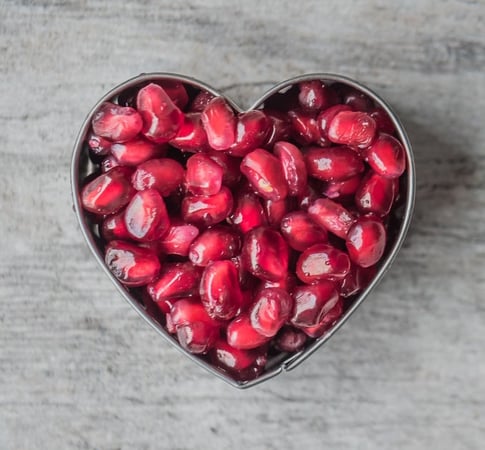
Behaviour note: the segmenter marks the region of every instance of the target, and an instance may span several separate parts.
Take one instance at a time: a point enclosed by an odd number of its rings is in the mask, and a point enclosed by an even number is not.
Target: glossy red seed
[[[272,123],[262,111],[256,110],[240,113],[237,118],[236,135],[234,144],[230,147],[229,152],[232,156],[242,157],[244,156],[253,149],[261,146],[265,141],[267,136],[271,130]]]
[[[300,145],[318,144],[322,146],[326,146],[330,143],[321,136],[315,114],[306,111],[298,110],[290,110],[288,115],[292,129],[292,136]]]
[[[296,266],[296,273],[298,278],[305,283],[312,284],[326,279],[333,280],[340,280],[344,278],[350,270],[350,263],[349,256],[345,253],[330,245],[326,244],[315,244],[304,251],[298,259]]]
[[[236,198],[236,206],[227,221],[239,231],[244,234],[252,229],[267,223],[264,211],[258,196],[252,192],[242,191]]]
[[[125,213],[125,222],[128,232],[133,239],[147,242],[156,240],[162,237],[169,229],[170,223],[165,204],[162,197],[156,189],[148,189],[146,190],[137,192],[126,208]]]
[[[124,210],[116,214],[110,215],[104,219],[101,228],[101,236],[107,241],[116,240],[114,239],[123,240],[132,239],[126,227],[124,220]]]
[[[202,123],[207,135],[209,146],[215,150],[227,150],[236,142],[236,126],[237,122],[234,112],[224,99],[220,97],[216,97],[207,104],[202,113],[201,116]]]
[[[338,104],[340,105],[335,105],[328,108],[322,111],[317,117],[317,125],[319,129],[320,135],[324,139],[328,140],[328,132],[330,124],[333,118],[339,113],[345,111],[351,111],[350,106]]]
[[[212,150],[205,152],[209,157],[223,168],[223,174],[222,183],[229,187],[233,187],[237,186],[241,178],[240,165],[241,160],[238,158],[230,156],[226,153]]]
[[[344,240],[350,227],[355,222],[355,217],[344,207],[340,204],[328,199],[321,198],[312,203],[308,209],[308,214],[317,224],[331,232]]]
[[[185,152],[195,152],[206,151],[210,148],[208,144],[207,136],[202,124],[200,113],[190,113],[185,114],[184,121],[177,134],[174,138],[169,141],[170,145]]]
[[[328,148],[312,147],[306,152],[305,157],[307,168],[309,175],[324,181],[341,181],[347,179],[363,172],[365,168],[363,162],[358,153],[347,147],[342,146]]]
[[[394,123],[390,117],[384,109],[380,107],[376,107],[369,110],[369,115],[376,121],[377,131],[385,133],[392,135],[395,131]]]
[[[249,314],[251,325],[256,331],[264,336],[271,337],[275,336],[279,330],[288,319],[292,311],[293,305],[293,300],[288,292],[280,288],[265,288],[258,293],[254,299],[254,303],[250,309]]]
[[[182,202],[182,208],[181,210],[184,221],[200,226],[210,226],[221,222],[227,218],[232,210],[233,202],[232,194],[224,185],[217,194],[210,196],[206,195],[196,196],[186,196]]]
[[[196,195],[216,195],[220,190],[222,185],[223,173],[223,168],[216,162],[207,155],[202,153],[197,153],[190,157],[187,162],[187,168],[185,177],[187,189],[192,193]]]
[[[322,189],[322,194],[331,199],[340,199],[348,197],[353,195],[358,189],[361,184],[362,180],[361,174],[359,174],[345,180],[339,181],[335,181],[327,182],[323,190]]]
[[[143,138],[137,138],[124,143],[114,143],[111,147],[111,153],[121,165],[128,166],[136,166],[150,159],[161,156],[164,151],[164,149],[158,145]]]
[[[108,172],[100,175],[90,182],[82,189],[81,196],[81,202],[84,209],[95,214],[105,215],[115,213],[125,206],[130,200],[135,192],[126,175],[127,171],[120,167],[115,167]]]
[[[255,191],[265,199],[276,200],[284,199],[288,193],[288,188],[280,162],[274,155],[263,149],[256,149],[245,156],[241,163],[241,172],[244,174]]]
[[[324,335],[326,331],[330,329],[341,316],[343,312],[343,302],[340,298],[331,310],[326,313],[320,323],[315,326],[311,327],[301,327],[302,331],[308,336],[315,339],[320,337]]]
[[[349,86],[345,85],[340,85],[336,87],[338,92],[342,99],[342,103],[350,107],[355,111],[368,111],[373,108],[373,103],[371,99],[365,94],[359,90]]]
[[[218,261],[214,261],[208,264],[203,273],[200,285],[200,294],[202,303],[209,315],[213,318],[221,320],[228,320],[235,317],[242,304],[242,294],[239,282],[237,269],[233,262],[229,260],[222,260]]]
[[[201,270],[187,261],[186,263],[166,263],[163,268],[158,278],[152,283],[148,285],[147,290],[153,301],[158,302],[166,298],[176,298],[197,295],[201,276]]]
[[[270,128],[264,144],[264,148],[272,149],[274,144],[279,141],[283,141],[289,138],[291,131],[291,125],[287,117],[283,112],[275,110],[270,110],[265,108],[263,111],[266,115],[270,122]]]
[[[161,251],[165,254],[170,254],[184,256],[188,256],[190,245],[199,234],[198,228],[191,224],[187,224],[180,220],[175,220],[171,219],[171,224],[166,234],[164,235],[159,243]]]
[[[338,102],[338,98],[335,92],[331,87],[324,84],[319,80],[311,80],[309,81],[302,82],[298,84],[299,90],[298,101],[302,108],[313,111],[318,111],[329,107]]]
[[[367,149],[365,154],[368,162],[372,169],[377,173],[387,178],[396,178],[404,173],[406,166],[406,157],[404,147],[396,138],[384,133],[380,133],[374,143]]]
[[[306,335],[301,331],[289,326],[284,326],[280,331],[276,337],[274,342],[275,346],[279,351],[284,352],[288,352],[293,353],[302,350],[307,339]]]
[[[277,281],[286,277],[288,268],[289,254],[288,246],[282,236],[277,231],[263,227],[259,227],[253,229],[246,234],[242,252],[242,256],[244,267],[251,273],[259,279],[271,281]]]
[[[350,296],[358,294],[362,290],[366,287],[374,277],[376,272],[375,266],[364,268],[352,263],[350,272],[347,275],[342,282],[340,289],[340,293],[342,297],[346,298]]]
[[[290,247],[297,251],[303,251],[315,244],[327,242],[328,238],[326,230],[317,225],[308,214],[302,211],[295,211],[284,216],[280,223],[281,233],[288,243]]]
[[[307,185],[307,171],[304,157],[299,149],[294,145],[288,142],[282,141],[275,143],[273,151],[275,155],[279,158],[288,187],[289,195],[296,196],[304,195]]]
[[[343,111],[336,114],[330,123],[328,131],[328,136],[331,141],[338,144],[342,144],[360,148],[365,148],[369,146],[375,138],[376,130],[376,122],[365,112]]]
[[[239,349],[254,349],[264,344],[271,339],[258,333],[252,326],[248,315],[244,314],[241,314],[230,322],[227,328],[227,341],[230,346]]]
[[[95,134],[91,133],[87,138],[88,144],[93,154],[103,156],[109,154],[111,147],[113,143],[109,140]]]
[[[169,158],[161,158],[147,161],[139,165],[132,176],[132,183],[135,189],[140,191],[148,189],[155,189],[164,197],[168,196],[177,190],[181,186],[184,179],[184,167],[178,162]]]
[[[161,86],[171,99],[176,106],[181,110],[182,110],[187,106],[189,99],[185,86],[181,82],[173,80],[164,80],[159,82]]]
[[[113,155],[108,155],[102,160],[101,165],[101,169],[102,173],[106,173],[108,172],[115,167],[117,167],[120,165],[119,163]]]
[[[175,137],[183,124],[184,118],[183,113],[175,104],[164,89],[156,84],[152,83],[139,90],[137,97],[137,108],[143,119],[143,127],[142,132],[145,137],[151,141],[158,143],[164,143],[169,141]]]
[[[276,201],[272,200],[263,200],[263,209],[264,209],[268,224],[272,227],[279,228],[280,223],[283,217],[287,214],[289,209],[288,198]]]
[[[118,240],[113,240],[106,246],[105,253],[105,261],[108,268],[119,281],[127,286],[134,287],[146,285],[151,282],[158,276],[160,269],[160,262],[156,254],[152,251],[124,241]]]
[[[394,201],[396,184],[393,179],[386,178],[371,171],[365,177],[355,195],[355,204],[359,210],[364,213],[374,213],[381,216],[389,214]]]
[[[206,107],[215,97],[215,96],[207,91],[200,91],[196,96],[192,102],[190,106],[190,112],[197,112],[201,113]]]
[[[139,113],[134,108],[121,106],[107,102],[102,104],[93,117],[92,124],[93,131],[97,135],[115,142],[125,142],[135,138],[142,129],[142,118]]]
[[[200,266],[206,266],[211,262],[216,260],[229,259],[239,254],[241,245],[239,236],[229,227],[217,226],[205,231],[196,238],[191,244],[188,257],[193,264]]]
[[[377,263],[383,255],[386,244],[386,231],[381,220],[375,217],[361,216],[349,230],[346,241],[346,245],[350,259],[356,264],[362,267],[369,267]]]
[[[294,301],[294,306],[291,318],[290,320],[291,324],[299,328],[306,327],[310,327],[318,325],[329,311],[339,302],[339,296],[335,284],[329,281],[323,281],[317,284],[297,287],[292,294]]]

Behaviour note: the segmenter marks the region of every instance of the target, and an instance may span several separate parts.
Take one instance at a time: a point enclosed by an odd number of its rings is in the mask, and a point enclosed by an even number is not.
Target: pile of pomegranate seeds
[[[330,329],[374,275],[395,227],[401,176],[406,169],[405,150],[395,135],[392,119],[366,95],[346,85],[313,80],[300,83],[267,99],[260,110],[237,113],[223,98],[170,79],[130,89],[100,107],[93,116],[91,132],[86,139],[86,148],[99,171],[86,179],[80,200],[92,220],[93,230],[104,245],[105,262],[114,275],[189,352],[196,354],[239,381],[254,379],[262,373],[269,358],[281,352],[297,352]]]

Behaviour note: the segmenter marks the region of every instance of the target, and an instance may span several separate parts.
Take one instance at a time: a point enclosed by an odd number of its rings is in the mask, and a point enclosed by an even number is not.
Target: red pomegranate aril
[[[371,109],[368,113],[373,118],[376,123],[377,131],[385,133],[392,135],[395,131],[394,123],[390,117],[382,107],[376,107]]]
[[[293,137],[300,145],[318,144],[322,146],[330,145],[328,140],[322,138],[318,126],[315,114],[300,110],[293,110],[288,112],[288,116],[291,124]]]
[[[107,155],[102,161],[100,165],[101,167],[101,171],[102,173],[106,173],[108,172],[115,167],[121,166],[120,165],[120,164],[113,155]]]
[[[182,110],[187,106],[189,99],[187,92],[183,83],[173,80],[164,80],[159,82],[161,86],[168,95],[175,105],[181,110]]]
[[[338,97],[334,90],[330,87],[325,85],[319,80],[311,80],[309,81],[302,82],[298,84],[299,90],[298,101],[302,108],[312,111],[319,111],[329,107],[338,102]]]
[[[242,304],[242,293],[238,278],[238,272],[236,267],[232,261],[228,260],[220,260],[209,263],[203,272],[200,285],[200,295],[202,303],[211,318],[222,320],[228,320],[235,317]]]
[[[292,311],[293,305],[293,300],[288,292],[280,288],[265,288],[256,295],[254,302],[249,312],[251,326],[259,333],[267,337],[272,337],[276,335],[279,330],[288,319]]]
[[[304,195],[307,185],[307,171],[304,157],[299,149],[294,145],[288,142],[282,141],[275,143],[273,151],[275,155],[279,158],[288,187],[289,195],[296,196]]]
[[[111,153],[121,165],[128,166],[136,166],[150,159],[157,157],[162,156],[164,149],[158,145],[142,138],[138,138],[124,143],[114,143],[111,148]]]
[[[191,112],[196,112],[201,113],[206,107],[215,97],[214,95],[207,91],[200,91],[193,100],[189,110]]]
[[[253,229],[246,234],[242,252],[242,258],[244,266],[248,271],[259,279],[271,281],[277,281],[286,277],[288,268],[289,254],[288,246],[283,238],[277,231],[263,227],[259,227]]]
[[[294,300],[294,306],[290,322],[293,325],[299,328],[306,327],[311,327],[319,324],[327,313],[336,305],[339,300],[339,295],[337,290],[335,284],[329,281],[321,281],[320,283],[312,285],[298,286],[293,292],[292,296]]]
[[[360,91],[352,87],[345,85],[337,85],[336,88],[342,99],[342,104],[349,106],[352,110],[357,111],[362,111],[367,112],[373,108],[373,102],[367,95]]]
[[[241,160],[238,158],[230,156],[226,153],[212,150],[208,150],[205,154],[209,156],[209,157],[223,168],[223,174],[222,183],[227,186],[233,188],[237,186],[241,178],[240,165]]]
[[[106,246],[105,253],[105,261],[108,268],[119,281],[125,285],[131,287],[143,286],[151,282],[158,276],[160,269],[160,262],[156,254],[149,249],[141,248],[133,244],[119,240],[113,240]]]
[[[330,123],[328,131],[328,137],[333,143],[348,145],[353,147],[364,148],[368,147],[374,139],[376,132],[376,124],[373,118],[369,114],[362,112],[348,111],[344,111],[336,114]]]
[[[403,145],[398,140],[392,136],[384,133],[380,133],[375,141],[366,151],[366,159],[373,170],[384,177],[389,178],[396,178],[400,176],[404,173],[406,166],[405,153]]]
[[[219,192],[215,195],[187,196],[182,200],[182,208],[181,210],[184,221],[200,226],[210,226],[221,222],[229,216],[233,206],[233,200],[231,192],[227,188],[223,186]]]
[[[239,237],[230,227],[216,226],[205,231],[196,238],[191,244],[188,256],[190,261],[194,264],[202,267],[206,266],[211,262],[216,260],[229,259],[239,254],[241,245]]]
[[[109,171],[100,175],[90,182],[82,189],[81,196],[81,202],[85,210],[97,214],[104,215],[116,213],[128,203],[133,196],[135,192],[127,176],[127,171],[121,167],[115,167]]]
[[[178,108],[164,89],[156,84],[152,83],[139,90],[137,97],[137,108],[143,119],[143,125],[142,134],[151,141],[158,143],[166,143],[175,137],[183,124],[184,116],[180,109]]]
[[[255,193],[243,191],[236,198],[236,204],[232,214],[228,217],[228,222],[239,231],[244,234],[252,229],[267,223],[264,211],[259,198]]]
[[[337,146],[328,148],[312,147],[306,152],[305,157],[307,168],[309,175],[324,181],[341,181],[347,179],[363,172],[365,168],[362,160],[358,153],[347,147],[343,146]]]
[[[168,196],[177,190],[183,183],[185,171],[182,165],[178,162],[169,158],[161,158],[147,161],[139,165],[132,176],[132,183],[135,189],[142,191],[148,189],[155,189],[164,197]]]
[[[258,333],[252,326],[249,316],[245,314],[241,314],[230,322],[227,328],[227,341],[230,346],[239,349],[254,349],[264,344],[271,339]]]
[[[389,214],[394,201],[396,184],[394,179],[385,178],[378,174],[371,171],[365,177],[355,195],[355,204],[359,210],[364,213],[374,213],[381,216]]]
[[[263,147],[270,149],[272,149],[274,144],[279,141],[283,141],[289,138],[291,131],[291,125],[286,115],[282,111],[264,109],[263,111],[270,122],[270,128]]]
[[[274,155],[263,149],[256,149],[245,156],[240,164],[241,172],[244,174],[255,191],[265,199],[276,200],[285,199],[288,193],[288,188],[280,162]]]
[[[230,148],[228,152],[233,156],[242,157],[244,156],[253,149],[261,146],[264,142],[269,132],[271,131],[272,123],[262,111],[255,110],[238,114],[236,130],[236,136],[234,144]]]
[[[166,263],[163,268],[158,278],[152,283],[148,285],[147,290],[153,301],[158,302],[166,298],[174,298],[198,295],[198,291],[201,274],[201,270],[189,262],[183,263]]]
[[[236,126],[237,122],[234,112],[222,97],[216,97],[207,104],[202,113],[201,116],[202,123],[207,135],[209,146],[215,150],[227,150],[236,142]]]
[[[276,337],[274,342],[276,349],[282,352],[288,352],[290,353],[297,352],[303,349],[305,342],[306,344],[307,336],[303,332],[297,329],[290,326],[284,326],[280,331]]]
[[[125,222],[128,232],[133,239],[147,242],[156,240],[160,238],[166,233],[169,228],[170,224],[169,218],[165,204],[159,192],[154,189],[148,189],[143,191],[139,191],[135,194],[126,208],[125,213]]]
[[[342,199],[354,195],[357,190],[361,184],[362,180],[361,174],[359,174],[345,180],[339,181],[335,181],[327,182],[322,192],[322,194],[331,199]]]
[[[317,125],[319,129],[320,135],[324,139],[328,140],[328,132],[330,124],[333,118],[339,113],[345,111],[349,111],[353,110],[348,106],[339,104],[330,107],[322,111],[317,117]]]
[[[344,206],[332,200],[322,198],[315,201],[308,209],[309,216],[319,225],[339,237],[345,239],[350,227],[354,222],[355,218]]]
[[[171,224],[166,234],[164,235],[159,243],[161,251],[165,254],[188,256],[189,252],[190,246],[194,240],[199,234],[198,228],[191,224],[187,224],[180,220],[175,220],[171,219]]]
[[[318,243],[323,243],[327,242],[328,238],[326,230],[317,225],[308,214],[302,211],[296,211],[288,214],[283,217],[280,223],[281,233],[288,243],[290,247],[297,251],[301,252]]]
[[[134,108],[121,106],[108,102],[101,105],[97,112],[94,115],[92,122],[92,127],[95,134],[99,136],[115,142],[125,142],[133,139],[139,134],[142,128],[143,124],[141,115]]]
[[[111,147],[113,143],[109,140],[95,134],[91,133],[87,139],[89,147],[93,154],[100,156],[104,156],[109,154]]]
[[[223,168],[206,154],[198,153],[190,157],[187,162],[187,168],[185,176],[187,189],[194,195],[216,195],[220,190],[222,185],[223,173]]]
[[[301,327],[302,331],[308,336],[314,339],[318,338],[324,335],[333,325],[341,316],[343,312],[343,302],[340,298],[335,305],[331,310],[327,312],[319,324],[311,327]]]
[[[169,141],[170,145],[185,152],[196,152],[205,151],[209,149],[206,133],[202,125],[200,113],[186,113],[184,119],[184,121],[177,134],[174,138]]]
[[[370,267],[377,263],[384,254],[386,243],[386,230],[381,220],[376,217],[368,216],[362,216],[354,223],[347,234],[346,245],[351,261],[362,267]]]
[[[106,241],[119,240],[130,240],[131,238],[130,234],[129,234],[124,221],[124,211],[119,212],[119,213],[107,216],[104,220],[101,227],[101,235]]]
[[[342,282],[340,289],[340,295],[345,298],[358,294],[362,290],[366,287],[375,275],[376,271],[376,267],[372,266],[365,268],[359,266],[355,264],[351,264],[351,268],[349,272]]]
[[[263,200],[263,209],[264,209],[268,224],[272,227],[279,228],[280,223],[283,217],[288,213],[289,207],[288,202],[288,198],[276,201],[272,200]]]

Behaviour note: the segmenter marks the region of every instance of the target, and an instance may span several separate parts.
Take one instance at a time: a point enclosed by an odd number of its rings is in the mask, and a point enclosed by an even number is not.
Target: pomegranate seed
[[[201,276],[201,272],[199,268],[194,266],[188,262],[183,263],[169,263],[165,264],[158,278],[152,283],[148,285],[147,290],[150,296],[155,302],[159,302],[167,298],[174,298],[192,296],[198,294],[198,289]]]
[[[325,279],[336,280],[344,279],[350,270],[350,263],[349,256],[345,253],[330,245],[326,244],[317,244],[310,247],[302,253],[298,259],[296,267],[296,273],[299,279],[305,283],[311,284]]]
[[[223,168],[206,154],[198,153],[190,157],[187,162],[186,181],[187,189],[192,193],[196,195],[215,195],[220,191],[223,177]]]
[[[339,113],[345,111],[351,111],[351,108],[348,106],[339,104],[339,105],[332,106],[326,109],[319,114],[317,118],[317,125],[319,129],[320,136],[325,140],[329,140],[328,136],[328,132],[330,124],[334,117]]]
[[[331,232],[340,238],[345,239],[350,227],[355,222],[355,217],[343,206],[329,199],[324,199],[322,198],[315,201],[308,209],[308,214],[317,224]]]
[[[263,200],[263,208],[265,212],[268,223],[271,227],[275,227],[279,228],[280,223],[283,217],[287,214],[289,209],[288,204],[287,198],[280,200],[275,201],[273,200]]]
[[[355,195],[355,203],[357,207],[361,212],[366,213],[371,212],[383,216],[389,213],[394,201],[396,184],[393,179],[385,178],[371,171],[370,170],[364,179]]]
[[[297,211],[287,214],[281,221],[281,232],[291,248],[301,252],[315,244],[320,243],[325,243],[328,239],[327,232],[314,222],[307,213],[301,211]]]
[[[266,280],[262,281],[260,285],[260,289],[273,288],[281,288],[287,292],[291,292],[297,284],[297,278],[292,274],[288,274],[288,276],[277,281],[270,281]]]
[[[324,146],[329,145],[329,142],[321,136],[315,114],[299,110],[290,110],[288,114],[292,128],[292,134],[294,139],[301,145],[308,145],[314,143]]]
[[[111,153],[121,165],[130,166],[136,166],[150,159],[161,156],[163,149],[159,146],[142,138],[138,138],[124,143],[114,143],[111,148]]]
[[[387,178],[396,178],[404,173],[406,166],[405,153],[404,148],[400,142],[395,138],[387,134],[380,133],[376,140],[366,151],[366,159],[373,170],[377,173]]]
[[[341,181],[347,179],[363,172],[364,170],[364,164],[358,153],[344,146],[326,148],[312,147],[306,152],[305,158],[309,175],[324,181]]]
[[[242,294],[238,278],[238,272],[234,263],[229,260],[222,260],[218,261],[214,261],[208,264],[203,273],[200,285],[200,294],[203,305],[210,316],[215,319],[226,320],[232,319],[238,311],[242,303]]]
[[[114,239],[123,240],[132,239],[126,227],[124,220],[124,210],[118,213],[113,215],[109,215],[103,222],[101,228],[101,236],[107,241],[116,240]]]
[[[298,100],[302,108],[312,111],[318,111],[329,107],[337,103],[338,103],[338,97],[334,90],[330,87],[325,85],[319,80],[312,80],[303,82],[298,84],[299,90]]]
[[[288,189],[280,162],[276,157],[267,151],[262,149],[256,149],[245,156],[241,163],[241,171],[246,177],[251,185],[256,191],[260,195],[265,199],[276,200],[284,199],[288,193]]]
[[[137,192],[131,200],[125,211],[125,222],[128,232],[134,239],[147,242],[156,240],[162,237],[169,228],[170,224],[168,214],[163,199],[157,190],[153,189],[146,190]]]
[[[251,325],[249,316],[241,314],[230,322],[227,328],[227,341],[229,345],[237,349],[254,349],[264,344],[271,339],[258,333]]]
[[[143,125],[141,115],[133,108],[120,106],[108,102],[101,105],[99,109],[95,114],[92,121],[92,127],[95,134],[99,136],[115,142],[125,142],[134,139],[140,132]]]
[[[115,167],[117,167],[120,165],[119,163],[113,155],[108,155],[102,160],[101,165],[101,169],[102,173],[106,173],[108,172]]]
[[[229,215],[232,209],[233,203],[233,199],[231,193],[226,187],[222,187],[220,191],[216,194],[211,196],[206,195],[198,196],[186,196],[182,202],[182,218],[187,222],[202,226],[208,226],[216,224],[226,219]]]
[[[258,293],[249,312],[251,326],[260,334],[267,337],[272,337],[276,335],[279,330],[288,319],[292,311],[293,304],[293,300],[289,294],[284,290],[280,288],[265,288]]]
[[[376,273],[376,268],[373,266],[365,268],[352,264],[350,272],[347,275],[342,282],[341,286],[340,291],[341,296],[345,298],[349,297],[358,293],[367,286],[374,277]]]
[[[236,199],[236,205],[232,213],[227,221],[243,234],[256,227],[267,224],[263,209],[258,197],[254,194],[250,192],[243,192],[245,193],[240,193]]]
[[[206,153],[209,157],[223,168],[223,174],[222,183],[229,187],[235,187],[241,179],[240,166],[241,160],[237,158],[229,156],[227,153],[210,150]]]
[[[251,230],[246,234],[242,252],[243,263],[245,268],[256,277],[263,280],[273,281],[277,281],[287,276],[289,256],[289,249],[284,239],[277,231],[263,227],[259,227]]]
[[[243,157],[253,149],[262,145],[271,129],[272,123],[262,111],[255,110],[239,114],[238,117],[236,129],[236,136],[234,144],[229,148],[229,153],[233,156]]]
[[[119,240],[113,240],[106,246],[105,255],[105,261],[108,268],[119,281],[127,286],[133,287],[146,285],[151,282],[158,276],[160,269],[160,262],[156,254],[149,249],[141,248],[133,244]]]
[[[151,302],[151,303],[157,307],[159,311],[163,312],[165,314],[169,315],[170,312],[174,304],[178,301],[180,301],[180,298],[164,298],[157,302],[154,302],[152,298],[149,296],[147,291],[145,291],[145,300],[144,298],[145,303]],[[172,334],[176,333],[175,327],[171,321],[170,319],[171,324],[173,328]]]
[[[285,178],[288,186],[289,194],[293,196],[299,196],[304,194],[307,186],[307,171],[304,158],[300,150],[292,144],[288,142],[281,141],[274,144],[274,153],[280,160]]]
[[[228,150],[236,141],[236,118],[232,109],[222,97],[216,97],[207,104],[201,115],[202,124],[207,134],[208,141],[211,148],[215,150]]]
[[[177,107],[182,110],[188,105],[189,99],[185,86],[181,82],[173,80],[164,80],[159,82],[159,83],[163,89]]]
[[[202,125],[201,117],[200,113],[189,113],[184,116],[184,121],[177,134],[174,138],[169,141],[170,145],[185,152],[194,152],[205,151],[209,149],[206,133]]]
[[[184,256],[188,256],[190,246],[194,240],[199,234],[198,228],[191,224],[187,224],[180,220],[172,220],[167,233],[165,234],[160,242],[160,249],[164,254],[168,254]]]
[[[338,144],[343,144],[360,148],[365,148],[369,146],[374,139],[376,131],[376,122],[365,112],[343,111],[336,114],[330,123],[328,131],[328,136],[331,141]]]
[[[136,190],[141,191],[148,189],[155,189],[164,197],[168,196],[174,192],[182,185],[184,178],[184,169],[181,164],[174,160],[169,158],[162,158],[147,161],[139,165],[132,176],[132,184]]]
[[[322,194],[331,199],[341,199],[346,197],[351,196],[356,192],[361,184],[362,178],[361,174],[359,174],[345,180],[339,181],[335,181],[327,182],[324,189],[323,188]]]
[[[276,338],[274,343],[276,348],[281,351],[290,353],[297,352],[303,349],[303,347],[307,339],[306,335],[301,331],[289,326],[286,326],[281,329]]]
[[[394,123],[390,117],[385,110],[379,107],[375,107],[377,108],[373,108],[369,111],[369,115],[373,118],[376,123],[377,129],[380,132],[392,135],[395,131]]]
[[[265,141],[264,147],[271,149],[276,142],[281,141],[288,139],[291,133],[291,126],[286,115],[280,111],[264,109],[263,111],[270,122],[269,131]]]
[[[326,331],[330,329],[341,316],[343,312],[343,302],[340,298],[335,305],[323,318],[320,323],[315,326],[311,327],[301,327],[302,331],[308,336],[315,339],[320,337],[324,335]]]
[[[229,227],[217,226],[216,227],[206,230],[193,241],[190,248],[188,257],[193,264],[200,266],[206,266],[213,261],[223,259],[229,259],[236,256],[239,252],[241,245],[239,236]]]
[[[190,111],[193,112],[197,112],[201,113],[206,107],[215,97],[215,96],[207,91],[200,91],[196,96],[193,101],[190,107]]]
[[[339,296],[334,283],[327,281],[323,281],[317,284],[297,287],[293,292],[294,304],[293,312],[290,320],[291,324],[299,328],[316,326],[321,322],[324,317],[339,301]]]
[[[88,144],[91,150],[94,155],[104,156],[109,154],[111,148],[112,142],[100,136],[98,136],[93,133],[91,133],[87,139],[88,140]]]
[[[221,339],[215,343],[211,352],[211,360],[214,365],[230,373],[238,379],[243,381],[247,381],[255,378],[262,373],[267,361],[266,352],[264,348],[248,350],[243,350],[232,347]]]
[[[337,85],[336,88],[340,95],[342,99],[342,103],[348,106],[355,111],[369,111],[373,106],[373,102],[367,95],[360,91],[352,87],[345,85]]]
[[[368,267],[377,263],[383,255],[386,243],[386,232],[382,221],[375,217],[371,217],[363,216],[358,219],[349,230],[346,241],[346,245],[350,259],[356,264],[362,267]]]
[[[143,119],[143,127],[142,132],[145,137],[150,140],[157,143],[164,143],[169,141],[176,136],[183,123],[184,119],[183,113],[180,110],[174,103],[164,89],[156,84],[152,83],[139,90],[137,97],[137,108]]]
[[[116,213],[128,203],[133,196],[135,192],[126,175],[127,171],[123,168],[119,167],[115,167],[108,172],[100,175],[85,186],[82,191],[81,196],[81,201],[83,208],[90,212],[97,214],[104,215]]]

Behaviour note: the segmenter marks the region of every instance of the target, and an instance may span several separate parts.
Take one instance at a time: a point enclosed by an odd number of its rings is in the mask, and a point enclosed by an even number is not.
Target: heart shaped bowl
[[[256,385],[281,373],[292,370],[309,357],[333,336],[368,296],[389,269],[403,243],[412,218],[415,195],[415,168],[413,154],[409,140],[401,123],[397,116],[383,99],[370,89],[354,80],[340,75],[325,73],[313,73],[289,79],[271,88],[248,109],[261,109],[267,100],[277,94],[286,92],[298,83],[314,80],[320,80],[325,83],[347,86],[363,93],[387,113],[395,129],[395,135],[404,146],[406,161],[406,170],[400,179],[400,191],[401,200],[395,215],[397,219],[392,233],[388,238],[385,254],[378,264],[376,274],[366,287],[346,305],[343,314],[322,337],[308,341],[303,349],[295,353],[279,353],[269,357],[264,370],[257,378],[247,381],[238,381],[228,374],[220,370],[202,358],[183,349],[175,338],[168,333],[154,308],[145,302],[142,296],[120,283],[107,267],[104,260],[104,246],[96,222],[91,214],[83,210],[81,202],[81,190],[86,181],[99,171],[99,166],[92,161],[86,141],[94,114],[105,101],[117,103],[119,98],[135,93],[140,88],[150,83],[174,81],[183,83],[189,92],[206,91],[216,96],[223,96],[237,113],[244,112],[237,104],[210,86],[190,77],[169,73],[150,73],[140,75],[122,83],[103,96],[93,107],[87,116],[80,130],[73,150],[71,170],[72,192],[75,212],[83,235],[92,253],[100,266],[124,298],[146,322],[163,338],[197,364],[236,388],[246,388]]]

